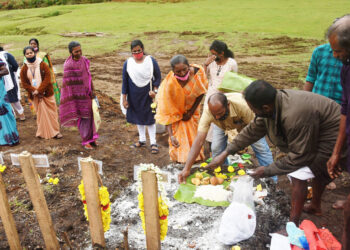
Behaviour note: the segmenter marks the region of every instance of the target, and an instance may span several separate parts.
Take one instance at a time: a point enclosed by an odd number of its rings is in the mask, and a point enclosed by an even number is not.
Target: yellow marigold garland
[[[168,207],[162,199],[160,195],[158,198],[159,211],[160,231],[160,238],[162,242],[165,238],[167,233],[168,227],[168,219],[169,211]],[[145,233],[146,233],[145,223],[144,206],[144,201],[143,194],[141,193],[138,194],[139,208],[140,210],[139,215],[141,219],[142,223],[142,227]]]
[[[162,176],[158,167],[157,167],[152,164],[140,164],[140,167],[138,171],[138,182],[139,186],[138,189],[139,195],[138,193],[139,208],[140,210],[139,215],[141,219],[142,223],[142,227],[144,231],[145,234],[146,232],[145,226],[144,203],[144,199],[142,191],[141,176],[141,172],[143,171],[152,170],[156,173],[158,181],[158,188],[160,192],[160,194],[158,198],[159,211],[160,233],[160,238],[162,242],[165,238],[167,234],[168,228],[168,221],[169,209],[165,201],[165,200],[169,201],[167,199],[165,190],[162,183],[161,184],[162,178]]]
[[[107,187],[103,186],[99,188],[99,196],[101,207],[101,212],[103,225],[104,231],[105,232],[109,230],[111,221],[111,212],[109,194]],[[78,186],[80,194],[81,194],[81,199],[84,205],[84,214],[87,220],[88,220],[88,214],[86,200],[84,187],[83,180],[82,180],[80,185]]]

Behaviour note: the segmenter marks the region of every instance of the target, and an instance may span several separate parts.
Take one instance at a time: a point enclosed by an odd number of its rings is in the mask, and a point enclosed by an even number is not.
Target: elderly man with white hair
[[[333,178],[338,177],[340,170],[339,165],[340,153],[346,141],[347,145],[350,146],[350,101],[349,103],[350,95],[350,13],[344,16],[335,20],[329,28],[327,32],[327,36],[333,51],[333,56],[343,62],[343,66],[341,72],[341,82],[343,90],[341,109],[341,117],[340,121],[339,132],[336,143],[334,147],[333,153],[327,164],[329,175]],[[346,201],[342,205],[344,208],[344,227],[342,240],[343,242],[343,249],[348,250],[350,249],[350,194],[349,194]],[[347,169],[350,173],[350,159],[348,156],[347,163]]]

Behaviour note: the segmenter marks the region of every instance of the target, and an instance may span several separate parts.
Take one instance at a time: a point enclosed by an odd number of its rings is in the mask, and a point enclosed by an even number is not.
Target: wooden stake
[[[123,230],[124,242],[124,250],[129,250],[128,235],[128,225],[124,231]]]
[[[1,173],[0,176],[0,215],[2,222],[4,226],[6,236],[11,250],[21,250],[22,248],[20,244],[19,237],[16,228],[14,219],[11,212],[6,193],[5,185],[2,178]]]
[[[24,151],[19,155],[19,159],[24,178],[28,189],[29,193],[39,224],[44,240],[47,249],[59,249],[59,245],[53,225],[49,210],[43,192],[34,163],[32,156],[29,152]]]
[[[144,171],[141,173],[144,203],[145,224],[146,232],[146,242],[148,250],[161,250],[160,237],[160,230],[158,200],[158,189],[156,173],[153,171]]]
[[[98,177],[94,165],[93,159],[89,157],[90,158],[85,158],[81,159],[80,163],[82,172],[84,186],[87,206],[90,232],[93,246],[97,245],[105,247],[105,242],[103,226],[102,220],[101,207],[99,198],[98,187]]]

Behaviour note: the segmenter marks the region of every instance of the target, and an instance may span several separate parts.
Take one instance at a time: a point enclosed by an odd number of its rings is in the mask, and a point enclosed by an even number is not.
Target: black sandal
[[[130,146],[132,148],[138,148],[145,147],[146,146],[146,142],[143,142],[139,141],[135,143]]]
[[[157,144],[152,144],[151,147],[151,153],[154,154],[158,154],[159,153],[159,149]]]

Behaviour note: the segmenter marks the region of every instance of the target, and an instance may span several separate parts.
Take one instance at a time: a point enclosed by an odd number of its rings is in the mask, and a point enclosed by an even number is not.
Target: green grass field
[[[162,3],[146,2],[142,3],[128,2],[114,2],[95,4],[59,6],[44,8],[4,11],[0,11],[0,23],[1,43],[9,45],[9,50],[17,57],[21,56],[21,49],[26,45],[29,38],[38,37],[44,50],[53,52],[54,56],[60,58],[66,56],[66,44],[74,38],[67,38],[60,35],[69,32],[104,32],[106,36],[99,38],[75,38],[84,44],[84,51],[89,55],[101,54],[118,49],[131,39],[143,35],[143,32],[162,30],[173,32],[193,31],[220,32],[225,32],[225,38],[231,41],[244,42],[246,32],[249,33],[249,39],[264,36],[268,37],[286,35],[293,37],[311,38],[321,40],[325,30],[335,18],[345,14],[345,10],[350,9],[350,1],[346,0],[331,1],[327,0],[295,0],[291,1],[281,0],[222,0],[218,1],[212,0],[204,0],[202,1],[189,1],[178,3]],[[168,33],[167,38],[173,39],[176,37]],[[198,37],[197,42],[201,42],[202,38]]]

